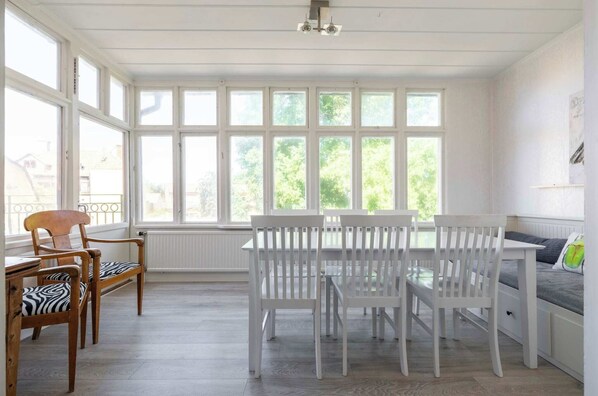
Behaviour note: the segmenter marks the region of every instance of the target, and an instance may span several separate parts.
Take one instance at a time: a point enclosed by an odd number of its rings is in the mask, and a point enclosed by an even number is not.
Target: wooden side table
[[[5,257],[6,291],[6,395],[16,395],[18,368],[18,363],[20,343],[23,284],[23,278],[31,275],[37,272],[41,264],[41,259],[35,258]]]

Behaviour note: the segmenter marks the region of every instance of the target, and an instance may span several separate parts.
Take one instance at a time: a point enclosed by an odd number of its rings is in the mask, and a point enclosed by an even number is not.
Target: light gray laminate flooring
[[[247,285],[240,283],[148,283],[145,288],[144,315],[136,316],[136,285],[130,284],[103,297],[100,336],[98,345],[91,344],[91,322],[88,326],[87,348],[78,351],[76,395],[349,395],[503,395],[507,394],[570,395],[582,394],[584,385],[540,358],[538,370],[530,370],[523,365],[521,345],[500,334],[500,346],[504,378],[493,376],[486,334],[464,323],[462,340],[441,339],[441,379],[433,376],[431,338],[414,324],[413,340],[408,343],[409,377],[400,374],[397,342],[387,328],[387,339],[382,341],[371,337],[371,315],[364,316],[361,309],[351,310],[349,322],[349,376],[341,376],[342,343],[323,336],[322,348],[324,379],[319,382],[315,377],[311,314],[307,311],[279,311],[277,315],[277,338],[264,344],[262,379],[252,379],[247,370]],[[39,340],[25,339],[21,346],[18,395],[58,395],[67,392],[67,329],[64,324],[45,328]],[[429,311],[422,311],[422,319],[430,320]]]

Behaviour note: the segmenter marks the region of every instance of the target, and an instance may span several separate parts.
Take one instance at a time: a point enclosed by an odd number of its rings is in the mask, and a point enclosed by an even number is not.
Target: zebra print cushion
[[[45,285],[33,287],[24,288],[23,293],[22,316],[32,316],[51,313],[62,312],[66,311],[70,309],[70,295],[71,287],[69,283],[59,283],[55,284]],[[80,282],[80,302],[88,289],[86,284]]]
[[[100,268],[100,279],[105,279],[114,276],[118,275],[128,270],[139,267],[139,263],[127,262],[102,262]],[[67,273],[56,273],[48,276],[46,279],[50,280],[59,281],[67,281],[70,279]],[[91,283],[93,277],[93,273],[91,269],[89,272],[89,279]]]

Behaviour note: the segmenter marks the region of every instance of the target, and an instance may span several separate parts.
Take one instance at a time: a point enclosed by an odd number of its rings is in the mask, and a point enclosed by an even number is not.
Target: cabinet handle
[[[514,314],[512,313],[514,312],[510,311],[507,310],[506,312],[507,316],[511,316]]]

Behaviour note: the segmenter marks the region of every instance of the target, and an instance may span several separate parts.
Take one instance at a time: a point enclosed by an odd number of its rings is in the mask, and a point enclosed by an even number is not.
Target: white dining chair
[[[262,347],[265,330],[274,328],[274,311],[280,309],[311,309],[313,316],[313,333],[315,344],[316,374],[318,379],[322,378],[320,331],[321,321],[321,252],[324,217],[320,215],[302,216],[271,216],[252,216],[251,221],[253,232],[253,246],[257,247],[254,254],[253,278],[258,280],[256,290],[256,339],[249,342],[256,342],[255,378],[259,378],[261,374]],[[269,338],[275,333],[272,329]]]
[[[432,309],[432,328],[411,312],[407,315],[407,332],[410,339],[413,319],[433,336],[434,376],[440,377],[439,352],[439,333],[442,319],[441,310],[453,309],[453,328],[454,338],[458,339],[460,335],[460,319],[464,319],[488,332],[493,371],[499,377],[503,376],[499,351],[497,327],[497,309],[498,279],[502,257],[506,217],[502,215],[477,215],[469,216],[447,215],[438,215],[434,218],[436,230],[436,245],[433,272],[412,273],[407,278],[407,307],[412,310],[412,297],[417,296],[420,301]],[[467,308],[488,309],[488,325],[485,329],[467,315]]]
[[[411,216],[345,215],[341,217],[342,262],[340,275],[331,277],[333,289],[333,330],[334,338],[338,338],[338,326],[341,325],[343,344],[343,364],[342,373],[346,377],[348,369],[348,329],[347,312],[349,308],[368,308],[385,307],[380,309],[380,316],[399,330],[399,350],[401,373],[408,375],[406,344],[406,273],[409,261],[409,253]],[[400,307],[399,323],[395,323],[385,312],[386,307],[394,309]],[[339,303],[343,312],[339,314]]]
[[[341,228],[340,217],[343,215],[367,215],[368,211],[365,209],[324,209],[323,213],[325,220],[325,228],[324,237],[328,244],[336,244],[340,243],[340,236]],[[326,337],[331,335],[330,329],[331,299],[331,277],[340,274],[340,261],[327,261],[325,264],[325,315]],[[376,333],[375,328],[376,323],[374,321],[374,334]],[[364,308],[364,315],[366,314],[366,310]]]
[[[412,225],[413,239],[417,245],[418,240],[419,226],[419,210],[376,210],[373,214],[380,215],[411,215],[413,220]],[[412,261],[412,267],[408,271],[409,273],[415,271],[420,271],[420,263],[417,261]],[[416,316],[420,314],[420,301],[416,298],[414,300]]]

